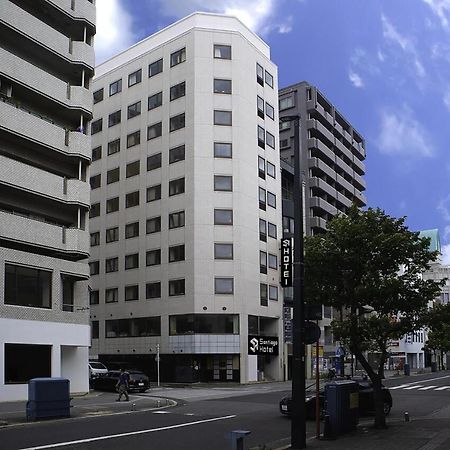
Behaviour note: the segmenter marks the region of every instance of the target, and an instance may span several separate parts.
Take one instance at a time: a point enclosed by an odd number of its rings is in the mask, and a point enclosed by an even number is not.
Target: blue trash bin
[[[410,365],[407,363],[405,363],[404,366],[404,375],[406,376],[410,376]]]

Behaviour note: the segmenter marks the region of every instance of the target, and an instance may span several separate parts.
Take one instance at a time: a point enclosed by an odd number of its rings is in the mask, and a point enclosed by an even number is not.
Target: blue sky
[[[279,88],[305,79],[317,86],[366,139],[366,173],[368,206],[381,208],[394,217],[407,216],[407,224],[413,230],[436,228],[440,230],[444,261],[450,264],[450,154],[448,150],[450,142],[450,0],[97,0],[97,31],[96,42],[98,63],[193,11],[208,11],[236,15],[271,46],[272,59],[279,67]]]

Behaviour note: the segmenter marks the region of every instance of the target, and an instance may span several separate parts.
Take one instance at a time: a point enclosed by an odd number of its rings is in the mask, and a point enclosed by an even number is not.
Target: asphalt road
[[[5,450],[30,449],[115,449],[214,450],[230,450],[231,444],[226,435],[233,430],[250,430],[251,434],[246,439],[246,448],[287,438],[290,434],[290,420],[278,413],[278,401],[287,391],[288,384],[273,384],[252,389],[222,388],[171,390],[165,393],[169,397],[182,399],[179,406],[162,411],[135,412],[108,416],[34,423],[0,429],[0,449]],[[385,384],[391,388],[394,404],[389,420],[402,420],[405,410],[413,417],[433,416],[450,419],[450,376],[445,373],[386,380]],[[314,423],[309,421],[307,438],[314,438]],[[369,417],[362,421],[371,421]]]

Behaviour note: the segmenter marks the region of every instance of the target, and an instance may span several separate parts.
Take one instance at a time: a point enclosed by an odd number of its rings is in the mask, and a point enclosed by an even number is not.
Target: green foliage
[[[426,315],[426,321],[427,325],[430,330],[426,344],[426,347],[431,350],[445,352],[443,353],[450,351],[450,302],[445,305],[439,304],[433,307]]]

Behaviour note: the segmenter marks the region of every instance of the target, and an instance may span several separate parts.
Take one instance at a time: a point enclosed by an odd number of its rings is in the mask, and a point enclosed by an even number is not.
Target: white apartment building
[[[90,333],[88,309],[89,243],[87,220],[90,199],[87,174],[91,156],[90,138],[83,130],[92,117],[92,93],[90,85],[94,70],[93,36],[95,32],[95,6],[92,0],[26,0],[20,1],[0,0],[0,309],[0,401],[24,400],[28,396],[28,379],[49,376],[69,378],[72,393],[87,392],[89,388],[87,367]]]
[[[203,13],[195,13],[152,35],[97,67],[94,83],[94,117],[92,123],[91,209],[90,218],[91,245],[90,272],[92,337],[91,358],[98,358],[110,367],[139,367],[156,379],[156,354],[159,347],[161,379],[168,381],[251,381],[282,378],[281,340],[282,336],[282,301],[279,283],[279,242],[282,236],[281,181],[278,130],[278,100],[277,67],[270,61],[270,48],[235,17]]]

